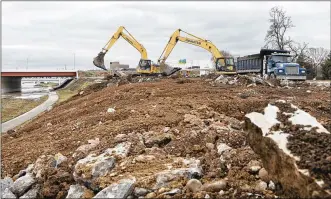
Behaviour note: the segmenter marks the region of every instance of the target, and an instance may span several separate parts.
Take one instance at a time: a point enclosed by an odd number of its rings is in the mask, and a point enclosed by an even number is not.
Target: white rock
[[[9,188],[5,188],[4,191],[1,191],[1,198],[15,198],[16,199],[16,196],[11,192]]]
[[[33,172],[34,164],[29,164],[27,168],[25,169],[26,173],[32,173]]]
[[[275,190],[275,185],[273,181],[270,181],[268,187],[270,190]]]
[[[59,166],[60,164],[66,161],[67,161],[67,160],[66,156],[62,155],[61,153],[57,153],[54,158],[55,158],[56,162],[56,166],[55,167]]]
[[[309,90],[306,91],[307,93],[311,93],[311,91]]]
[[[204,198],[210,198],[209,194],[206,194]]]
[[[178,194],[182,193],[181,192],[181,190],[177,188],[175,189],[174,189],[168,192],[166,192],[160,195],[168,195],[172,196]]]
[[[8,188],[13,184],[13,180],[9,177],[5,177],[5,178],[0,180],[0,184],[1,192],[2,193],[4,192],[6,188]]]
[[[134,195],[139,197],[140,196],[145,196],[152,191],[149,190],[144,188],[140,188],[136,187],[134,190]]]
[[[98,156],[96,156],[93,154],[88,155],[87,157],[78,161],[75,166],[73,176],[76,181],[91,182],[91,180],[99,177],[107,175],[114,167],[115,165],[115,159],[108,154],[107,153],[103,153]]]
[[[138,162],[146,162],[144,163],[149,162],[155,159],[155,156],[151,155],[139,155],[134,159]]]
[[[10,191],[16,195],[18,196],[22,196],[36,181],[32,174],[28,173],[26,175],[19,178],[14,182],[10,188]]]
[[[217,146],[218,155],[219,153],[220,155],[224,153],[222,152],[228,151],[226,150],[231,150],[232,148],[224,143],[219,143]]]
[[[222,189],[219,193],[220,196],[221,194],[221,196],[225,194],[225,193]]]
[[[27,198],[36,198],[38,197],[38,193],[40,189],[40,186],[35,186],[35,187],[31,189],[22,196],[18,198],[20,199]]]
[[[70,185],[70,186],[67,197],[65,198],[81,198],[83,196],[84,192],[84,186],[82,186],[78,184],[74,185]]]
[[[266,182],[265,182],[261,180],[259,180],[256,185],[255,188],[256,191],[261,191],[261,192],[265,190],[266,190],[267,186],[268,187]]]
[[[114,113],[115,112],[115,108],[108,108],[107,111],[109,113]]]
[[[215,148],[213,147],[215,147],[213,143],[206,143],[206,147],[211,150]]]
[[[227,184],[228,183],[224,180],[218,180],[218,181],[207,183],[202,186],[202,190],[204,191],[211,192],[219,192],[220,190],[224,190],[226,188]]]
[[[261,168],[261,166],[252,166],[251,165],[250,170],[252,173],[257,173]]]
[[[114,155],[123,157],[127,157],[128,154],[131,146],[131,142],[125,142],[121,143],[115,146],[114,148],[110,148],[105,151],[107,153],[110,155]]]
[[[167,133],[170,129],[170,127],[165,127],[163,130],[164,133]]]
[[[201,190],[202,184],[199,180],[195,179],[191,179],[187,182],[186,187],[186,189],[191,192],[196,193],[194,192],[199,192]]]
[[[122,180],[118,183],[116,183],[112,184],[101,191],[92,198],[125,198],[129,196],[133,191],[134,190],[134,186],[135,180],[129,179],[125,179],[123,180]]]

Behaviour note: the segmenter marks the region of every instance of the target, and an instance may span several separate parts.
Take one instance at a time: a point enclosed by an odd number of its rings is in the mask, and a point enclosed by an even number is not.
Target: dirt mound
[[[199,178],[204,185],[212,181],[227,179],[228,184],[222,196],[217,193],[208,193],[210,197],[242,197],[257,193],[272,197],[274,192],[265,188],[269,182],[260,182],[257,174],[250,171],[249,163],[254,160],[261,161],[246,143],[246,135],[242,128],[242,121],[246,113],[254,111],[262,111],[269,102],[279,99],[293,99],[298,106],[302,106],[309,110],[312,115],[323,121],[329,122],[327,111],[328,103],[327,99],[329,95],[328,91],[318,92],[313,89],[311,94],[307,95],[306,90],[293,88],[289,94],[289,89],[277,88],[272,88],[268,85],[260,85],[250,88],[245,85],[233,85],[225,84],[216,88],[203,79],[150,79],[146,78],[139,83],[125,82],[115,85],[119,81],[114,79],[85,88],[83,95],[76,95],[70,100],[41,115],[23,127],[17,130],[15,138],[7,134],[2,135],[2,176],[13,176],[33,162],[41,155],[53,155],[59,152],[70,158],[77,148],[91,139],[100,138],[100,143],[92,152],[99,154],[121,142],[128,141],[132,143],[131,148],[126,158],[117,160],[115,169],[104,178],[100,178],[97,184],[104,187],[123,178],[132,175],[136,177],[138,185],[144,188],[152,189],[156,179],[153,174],[166,170],[171,163],[173,169],[183,167],[183,165],[175,162],[175,158],[194,159],[199,161],[204,174]],[[188,180],[182,176],[173,181],[165,187],[164,193],[176,188],[181,189],[183,193],[175,196],[186,196],[205,197],[206,192],[199,192],[200,195],[190,194],[183,191]],[[58,171],[51,175],[60,176],[67,184],[61,183],[56,185],[56,190],[63,191],[64,197],[73,179]],[[46,185],[44,195],[53,197],[55,193],[47,192],[47,187],[55,186],[51,178]],[[74,162],[70,165],[63,172],[72,173]],[[240,96],[245,92],[250,93],[244,99]],[[152,162],[147,161],[152,155],[156,158]],[[151,190],[158,196],[162,194],[155,190]],[[315,107],[317,102],[321,108]]]

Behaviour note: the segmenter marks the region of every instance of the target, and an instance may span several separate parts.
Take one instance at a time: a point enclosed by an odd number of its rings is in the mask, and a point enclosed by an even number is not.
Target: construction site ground
[[[224,196],[218,197],[223,197],[229,194],[233,195],[239,188],[256,181],[256,177],[244,169],[254,160],[259,161],[259,157],[255,154],[246,143],[245,133],[241,127],[245,114],[255,111],[261,113],[268,103],[279,99],[292,100],[292,103],[314,116],[329,132],[331,126],[330,87],[310,86],[304,83],[298,86],[286,87],[272,87],[265,85],[247,86],[248,83],[230,85],[226,84],[211,85],[212,79],[204,78],[157,78],[150,82],[144,82],[116,84],[110,80],[105,83],[99,83],[88,87],[68,100],[55,106],[52,110],[48,111],[14,132],[2,135],[1,165],[2,169],[2,178],[15,175],[42,155],[52,155],[60,153],[69,158],[69,167],[62,168],[71,174],[73,161],[71,157],[77,148],[91,139],[100,138],[100,143],[95,150],[101,152],[108,148],[114,147],[118,142],[119,134],[124,134],[122,140],[129,140],[133,143],[127,158],[132,158],[142,154],[155,154],[156,160],[149,162],[142,162],[127,166],[123,169],[116,169],[115,177],[105,179],[98,183],[108,185],[117,180],[128,175],[142,178],[165,169],[165,164],[169,162],[172,157],[193,158],[200,159],[204,174],[200,181],[204,183],[227,177],[229,184]],[[215,144],[221,139],[238,152],[231,158],[231,169],[224,174],[220,171],[219,156],[209,149],[208,143]],[[186,114],[194,115],[201,119],[205,124],[210,122],[220,126],[232,125],[233,129],[226,134],[218,133],[210,134],[197,127],[191,127],[185,120],[190,120]],[[162,143],[147,147],[134,140],[134,135],[138,133],[143,134],[147,132],[162,132],[164,131],[171,133],[171,140],[164,139]],[[49,197],[63,198],[70,185],[75,182],[69,177],[62,188],[58,188],[62,195],[50,194]],[[186,181],[179,181],[177,185],[172,185],[169,189],[177,187],[184,188]],[[138,180],[138,185],[142,187],[148,187],[149,181]],[[265,191],[260,193],[269,198],[276,193]],[[194,195],[194,197],[206,197],[204,196]],[[185,195],[192,196],[189,192]]]

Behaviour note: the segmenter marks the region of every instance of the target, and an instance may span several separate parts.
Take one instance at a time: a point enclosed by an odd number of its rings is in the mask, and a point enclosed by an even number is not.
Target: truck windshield
[[[283,62],[281,63],[291,62],[291,56],[272,56],[272,60],[276,62]]]

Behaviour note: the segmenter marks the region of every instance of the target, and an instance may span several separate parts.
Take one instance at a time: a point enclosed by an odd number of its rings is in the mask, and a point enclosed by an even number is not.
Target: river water
[[[49,91],[50,91],[51,87],[41,87],[37,85],[33,82],[26,82],[22,81],[21,88],[21,92],[9,93],[2,94],[2,98],[6,98],[25,99],[38,99],[42,97],[43,96],[48,95]]]

